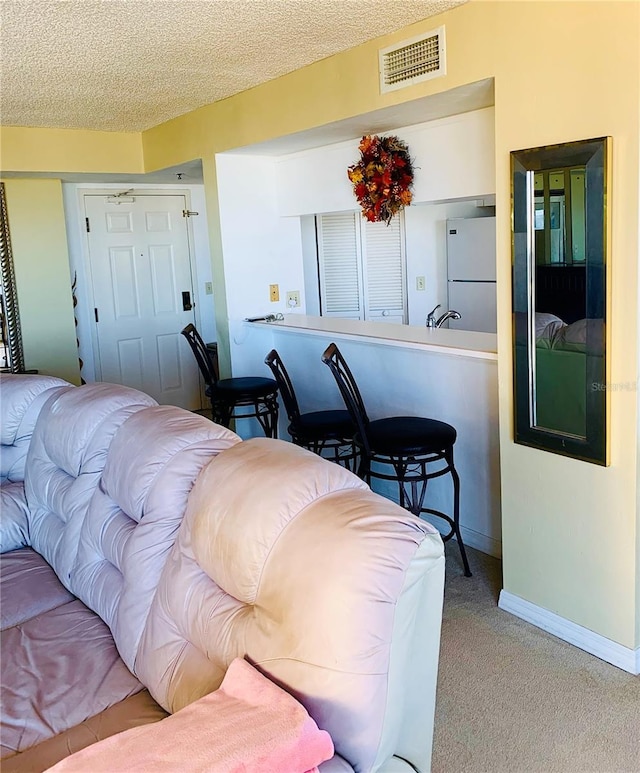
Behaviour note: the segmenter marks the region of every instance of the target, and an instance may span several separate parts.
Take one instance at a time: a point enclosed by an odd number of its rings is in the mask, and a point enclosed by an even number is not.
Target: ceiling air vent
[[[444,26],[437,29],[422,35],[398,43],[379,51],[380,73],[380,85],[381,93],[392,91],[446,74],[445,60],[445,49]]]

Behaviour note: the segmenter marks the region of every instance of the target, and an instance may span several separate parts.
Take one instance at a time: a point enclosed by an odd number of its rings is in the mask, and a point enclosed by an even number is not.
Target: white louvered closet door
[[[383,223],[371,223],[359,217],[358,213],[347,212],[317,215],[318,250],[322,315],[348,318],[400,323],[406,322],[406,294],[404,232],[404,221],[402,215],[396,216],[388,226]]]
[[[318,250],[322,315],[356,319],[364,319],[364,303],[362,273],[361,246],[356,227],[356,214],[352,212],[318,215],[317,226]]]
[[[390,224],[362,221],[363,261],[366,319],[377,321],[400,323],[406,322],[406,293],[404,235],[404,220],[401,212],[391,220]]]

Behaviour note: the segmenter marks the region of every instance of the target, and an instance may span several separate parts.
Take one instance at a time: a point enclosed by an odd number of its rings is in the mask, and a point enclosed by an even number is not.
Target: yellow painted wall
[[[613,137],[611,208],[611,298],[609,324],[610,383],[621,384],[636,381],[638,364],[638,216],[640,84],[640,6],[636,3],[606,3],[575,4],[507,3],[501,9],[501,24],[515,33],[502,41],[510,75],[496,80],[496,123],[499,256],[499,362],[504,573],[505,589],[630,648],[639,647],[638,633],[640,556],[637,547],[637,402],[635,392],[622,390],[610,392],[611,419],[609,428],[611,466],[603,468],[516,445],[512,443],[511,338],[509,284],[509,175],[507,150],[606,135]]]
[[[635,0],[592,2],[498,2],[474,0],[466,5],[153,128],[142,135],[145,170],[150,171],[203,157],[215,281],[224,277],[217,216],[214,154],[444,91],[487,78],[494,78],[498,249],[499,383],[502,480],[504,587],[508,591],[628,647],[640,646],[640,539],[638,535],[638,405],[635,393],[611,392],[611,467],[603,468],[513,444],[512,407],[510,206],[509,151],[532,146],[609,135],[613,136],[613,187],[611,193],[612,272],[610,329],[610,382],[634,382],[638,369],[638,194],[640,90],[640,4]],[[447,75],[391,94],[378,94],[377,53],[380,47],[429,30],[446,24]],[[47,170],[64,161],[76,169],[79,161],[54,149],[52,161],[46,149],[46,130],[37,130],[40,143],[37,165]],[[223,346],[227,334],[221,286],[217,288],[218,326]],[[28,168],[35,168],[24,145],[10,147],[12,159]],[[82,162],[92,172],[96,164],[90,153]]]
[[[509,152],[516,149],[606,135],[613,136],[612,243],[611,381],[635,381],[638,355],[638,186],[640,91],[640,5],[636,2],[554,2],[474,2],[328,59],[145,132],[143,138],[146,168],[150,170],[287,134],[491,77],[495,81],[499,318],[499,353],[504,575],[504,589],[628,647],[640,646],[640,623],[637,488],[637,407],[635,394],[621,391],[611,393],[611,467],[603,468],[513,444],[512,409],[510,203]],[[448,75],[383,97],[377,91],[377,48],[445,23]],[[219,247],[213,246],[214,266],[223,263]]]
[[[212,255],[217,257],[213,262],[213,273],[214,303],[216,320],[218,364],[219,369],[222,374],[230,374],[231,370],[228,315],[227,317],[227,302],[224,265],[222,258],[222,251],[221,232],[219,222],[219,208],[215,158],[211,154],[203,160],[203,174],[206,191],[207,215],[210,248]]]
[[[59,180],[39,179],[5,179],[8,217],[16,280],[26,369],[36,369],[43,374],[58,376],[76,384],[80,383],[66,233],[65,227],[61,184]]]
[[[4,173],[10,172],[85,173],[143,173],[142,139],[140,133],[125,133],[98,131],[59,129],[47,129],[27,127],[0,127],[0,167]]]

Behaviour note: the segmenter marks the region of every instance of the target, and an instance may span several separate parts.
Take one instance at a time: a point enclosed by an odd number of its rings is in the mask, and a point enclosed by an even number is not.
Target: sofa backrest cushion
[[[166,558],[174,542],[185,511],[189,494],[200,471],[216,454],[241,442],[236,434],[200,416],[172,406],[158,406],[141,410],[130,417],[117,431],[110,446],[100,484],[93,495],[81,529],[77,556],[69,584],[74,593],[109,625],[121,656],[129,668],[135,672],[135,657],[138,645]]]
[[[81,527],[87,512],[89,502],[97,487],[106,462],[108,449],[117,430],[127,419],[137,412],[156,403],[149,395],[127,387],[103,383],[94,383],[66,390],[54,397],[43,407],[34,431],[28,453],[25,474],[25,491],[29,514],[30,539],[32,547],[46,559],[66,587],[71,591],[71,570],[75,561]]]
[[[428,653],[430,674],[427,680],[418,668],[418,690],[424,690],[426,713],[416,710],[418,722],[428,722],[424,730],[427,746],[421,758],[428,764],[429,716],[432,724],[444,561],[441,537],[431,526],[374,493],[353,474],[289,443],[255,438],[233,447],[207,465],[196,483],[177,540],[167,560],[138,651],[136,673],[162,707],[173,712],[218,687],[230,662],[243,656],[301,701],[321,728],[329,731],[338,753],[357,770],[374,771],[401,747],[405,694],[411,692],[414,635],[418,615],[423,615],[429,574],[435,572],[434,593],[427,616],[435,644]]]
[[[53,395],[66,388],[73,389],[69,383],[61,379],[50,376],[19,374],[1,374],[0,381],[0,483],[23,481],[26,457],[37,419],[44,404]]]

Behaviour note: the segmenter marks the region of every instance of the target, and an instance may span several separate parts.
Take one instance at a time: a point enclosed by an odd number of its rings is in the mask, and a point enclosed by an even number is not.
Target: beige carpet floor
[[[576,648],[497,608],[501,582],[501,562],[474,550],[469,551],[473,578],[463,577],[456,543],[447,543],[447,575],[438,684],[432,773],[640,773],[640,676],[632,676]]]

